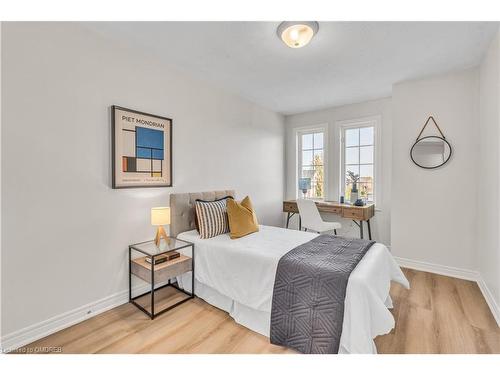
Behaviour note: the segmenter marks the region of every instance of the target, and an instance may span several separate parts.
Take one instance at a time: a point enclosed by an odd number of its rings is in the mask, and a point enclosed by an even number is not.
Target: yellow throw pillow
[[[258,222],[249,197],[247,196],[239,203],[232,199],[227,199],[227,212],[229,221],[230,233],[230,238],[233,239],[239,238],[255,232],[259,232]]]

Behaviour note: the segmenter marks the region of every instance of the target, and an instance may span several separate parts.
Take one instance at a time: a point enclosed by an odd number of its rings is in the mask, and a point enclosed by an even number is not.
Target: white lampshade
[[[155,207],[151,209],[151,224],[154,225],[166,225],[170,224],[170,207]]]
[[[317,32],[319,28],[318,22],[308,21],[287,21],[281,23],[278,27],[277,34],[288,47],[293,48],[299,48],[303,47],[308,44],[313,37]]]

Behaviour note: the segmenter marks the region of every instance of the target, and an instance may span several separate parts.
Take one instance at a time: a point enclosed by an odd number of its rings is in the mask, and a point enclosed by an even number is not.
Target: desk
[[[356,206],[348,204],[342,204],[338,202],[330,201],[315,201],[316,205],[320,212],[336,214],[344,218],[352,219],[355,224],[360,228],[360,238],[363,238],[363,223],[367,222],[368,234],[370,240],[372,239],[370,223],[370,219],[375,215],[375,205],[371,203],[364,206]],[[290,218],[296,214],[298,214],[298,210],[296,200],[283,201],[283,212],[287,213],[287,219],[286,228],[288,228]],[[300,215],[299,216],[299,230],[301,230],[301,226]]]

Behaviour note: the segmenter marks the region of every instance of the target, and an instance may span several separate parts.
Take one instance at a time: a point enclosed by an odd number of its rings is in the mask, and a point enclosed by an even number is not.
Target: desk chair
[[[299,213],[301,220],[301,226],[305,228],[306,232],[308,230],[314,231],[320,233],[329,232],[333,230],[334,234],[337,235],[337,229],[341,229],[341,224],[337,222],[329,222],[322,219],[314,201],[307,199],[297,199],[297,205]]]

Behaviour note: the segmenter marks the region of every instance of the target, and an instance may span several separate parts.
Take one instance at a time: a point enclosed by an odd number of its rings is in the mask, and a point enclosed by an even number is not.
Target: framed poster
[[[172,120],[167,118],[137,111],[117,106],[112,106],[112,185],[113,189],[122,188],[165,187],[172,187]]]

